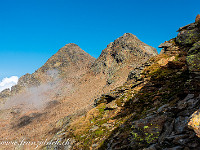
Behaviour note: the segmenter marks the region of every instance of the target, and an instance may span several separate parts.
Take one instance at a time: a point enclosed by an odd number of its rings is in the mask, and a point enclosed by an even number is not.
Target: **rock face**
[[[107,75],[108,83],[111,83],[114,79],[115,73],[125,66],[130,66],[134,68],[140,65],[145,62],[151,57],[157,55],[157,53],[156,49],[142,42],[134,35],[130,33],[125,33],[124,35],[108,45],[106,49],[104,49],[99,57],[94,63],[92,66],[91,70],[95,73],[102,73],[106,75]]]
[[[121,67],[121,66],[130,64],[131,65],[135,65],[136,63],[141,64],[143,63],[151,57],[157,55],[157,53],[156,49],[142,42],[134,35],[130,33],[125,33],[123,36],[117,39],[113,42],[108,45],[106,49],[103,50],[100,56],[94,63],[91,68],[94,72],[99,73],[101,72],[109,74],[113,74],[113,71],[117,70],[117,68]]]

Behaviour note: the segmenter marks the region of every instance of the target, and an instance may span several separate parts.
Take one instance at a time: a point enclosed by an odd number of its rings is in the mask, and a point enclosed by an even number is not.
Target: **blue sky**
[[[56,52],[67,43],[76,43],[84,50],[93,56],[97,58],[105,47],[117,38],[128,32],[134,34],[142,41],[156,48],[157,48],[159,44],[176,36],[177,34],[176,30],[180,27],[188,24],[194,22],[196,16],[200,11],[199,7],[200,5],[200,0],[170,0],[166,1],[158,0],[97,0],[75,0],[71,1],[65,0],[0,0],[0,80],[14,75],[19,77],[27,73],[32,73],[40,67]]]

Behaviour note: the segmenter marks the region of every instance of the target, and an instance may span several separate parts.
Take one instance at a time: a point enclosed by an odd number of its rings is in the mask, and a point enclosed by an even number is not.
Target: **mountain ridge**
[[[49,139],[53,138],[54,133],[61,127],[68,122],[84,114],[93,107],[93,100],[97,98],[103,93],[107,93],[112,89],[122,85],[126,80],[130,71],[137,67],[151,57],[157,51],[151,47],[147,49],[143,46],[148,46],[131,34],[125,34],[109,45],[112,46],[105,49],[108,54],[101,62],[100,60],[101,65],[105,63],[109,66],[104,68],[105,72],[94,73],[93,64],[98,64],[98,60],[97,60],[85,52],[78,46],[72,43],[66,45],[50,58],[48,59],[46,63],[32,74],[26,74],[20,78],[18,84],[12,87],[10,92],[9,90],[0,93],[1,108],[0,115],[1,126],[0,131],[2,133],[2,137],[6,137],[10,140],[16,140],[17,135],[23,135],[18,138],[19,141],[21,138],[30,139],[33,137],[38,140]],[[122,55],[125,48],[132,50],[132,52],[127,51],[126,55]],[[119,61],[121,56],[123,56],[123,62]],[[152,50],[152,54],[148,52]],[[43,126],[40,125],[42,122]]]
[[[103,61],[99,62],[98,63],[98,59],[101,59],[106,52],[107,48],[112,48],[115,44],[116,43],[118,43],[118,45],[122,45],[122,50],[124,45],[127,43],[131,43],[131,42],[135,44],[139,43],[143,45],[149,47],[141,50],[147,49],[146,53],[151,52],[149,53],[153,53],[149,55],[156,55],[157,53],[156,49],[154,49],[146,44],[142,42],[134,35],[130,33],[125,33],[125,34],[109,44],[108,45],[106,49],[103,50],[100,56],[96,59],[90,55],[80,48],[77,44],[73,43],[69,43],[65,45],[65,46],[58,50],[58,52],[48,59],[45,64],[38,69],[33,73],[31,74],[28,73],[19,78],[18,84],[12,87],[10,92],[16,94],[24,87],[39,86],[41,83],[48,82],[43,79],[39,79],[41,78],[37,75],[43,73],[45,74],[43,78],[48,78],[49,75],[48,70],[52,70],[56,69],[56,74],[58,74],[60,70],[62,72],[67,72],[62,69],[62,67],[67,67],[70,65],[75,65],[73,69],[71,67],[71,70],[76,69],[80,69],[82,64],[84,65],[81,67],[89,68],[93,71],[99,74],[99,70],[98,66],[96,70],[95,65],[102,64],[100,65],[107,63],[105,58]],[[119,58],[114,58],[115,60],[113,61],[119,61]],[[114,55],[114,51],[111,55]],[[124,57],[128,60],[129,58]],[[115,54],[115,55],[119,55],[120,54]],[[115,51],[115,49],[111,50]],[[112,67],[116,67],[116,65]],[[146,61],[145,59],[143,62]],[[50,75],[51,77],[51,72]],[[111,80],[113,79],[108,79]]]

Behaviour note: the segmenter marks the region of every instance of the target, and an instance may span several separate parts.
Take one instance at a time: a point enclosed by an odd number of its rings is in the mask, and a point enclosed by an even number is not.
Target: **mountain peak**
[[[67,46],[69,45],[78,46],[77,44],[73,43],[69,43],[64,46]]]
[[[100,73],[107,74],[109,80],[113,80],[113,76],[118,76],[114,74],[125,66],[131,66],[132,69],[140,65],[146,61],[151,57],[157,55],[157,53],[156,49],[142,42],[134,35],[130,33],[125,33],[124,35],[118,38],[113,42],[112,42],[108,45],[106,49],[104,49],[99,57],[94,63],[92,66],[92,70],[96,73]]]
[[[77,68],[85,67],[89,64],[95,60],[95,58],[90,55],[80,48],[77,44],[71,43],[67,44],[65,46],[58,50],[58,52],[51,57],[39,70],[43,70],[43,72],[45,67],[45,70],[54,69],[58,69],[58,70],[64,67],[65,69],[74,66],[79,67]]]
[[[69,43],[64,46],[65,47],[79,47],[77,44],[73,43]]]
[[[49,58],[45,64],[34,73],[32,74],[27,74],[21,77],[18,82],[20,86],[25,87],[36,86],[40,85],[41,82],[44,82],[48,81],[48,76],[54,72],[65,78],[66,78],[73,75],[71,74],[77,74],[75,73],[80,72],[85,73],[87,70],[95,60],[95,58],[90,55],[83,50],[77,45],[73,43],[68,43],[70,44],[66,44],[65,46],[58,50],[58,52],[54,54],[51,58]]]
[[[138,38],[136,36],[131,33],[124,33],[122,37],[129,37]]]
[[[122,34],[124,35],[118,38],[113,42],[111,42],[107,47],[109,48],[110,46],[110,48],[114,46],[115,47],[120,46],[121,48],[121,50],[126,50],[128,49],[133,52],[136,53],[136,51],[137,51],[141,53],[147,53],[145,54],[154,56],[158,54],[156,49],[144,43],[137,38],[137,36],[136,36],[131,33],[124,33],[126,34]]]
[[[64,52],[69,52],[76,51],[86,53],[85,51],[80,48],[77,44],[73,43],[69,43],[67,44],[63,47],[60,49],[59,50],[57,53]]]
[[[130,43],[134,41],[139,42],[138,40],[139,40],[136,36],[131,33],[124,33],[123,36],[122,36],[118,38],[113,42],[112,42],[107,46],[109,47],[113,45],[120,44],[124,45],[125,44]]]

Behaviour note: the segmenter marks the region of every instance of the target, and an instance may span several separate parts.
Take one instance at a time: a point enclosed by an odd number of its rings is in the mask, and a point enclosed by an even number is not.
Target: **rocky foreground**
[[[55,135],[53,140],[59,139],[62,141],[70,141],[67,146],[47,146],[43,149],[86,149],[113,150],[117,149],[150,150],[196,150],[200,149],[200,75],[200,23],[198,15],[196,21],[179,29],[177,37],[162,44],[159,47],[163,48],[161,54],[153,57],[146,62],[132,70],[129,74],[126,82],[121,86],[114,89],[107,93],[102,95],[94,101],[94,108],[82,116],[75,119],[61,128]],[[95,65],[95,71],[102,70],[108,65]],[[124,61],[123,57],[118,54],[116,61]],[[103,59],[97,59],[100,61],[107,58],[103,57]]]

